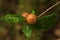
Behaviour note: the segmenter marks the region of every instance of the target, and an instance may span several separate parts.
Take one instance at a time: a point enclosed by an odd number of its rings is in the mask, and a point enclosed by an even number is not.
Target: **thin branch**
[[[51,9],[60,3],[60,1],[59,1],[53,5],[46,10],[40,14],[37,18],[41,17],[43,15]]]

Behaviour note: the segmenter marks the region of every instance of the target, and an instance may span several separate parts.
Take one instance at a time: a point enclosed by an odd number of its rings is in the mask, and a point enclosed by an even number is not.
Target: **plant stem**
[[[38,16],[37,18],[41,17],[43,15],[51,9],[60,3],[60,1],[59,1],[53,5],[43,12],[39,15]]]

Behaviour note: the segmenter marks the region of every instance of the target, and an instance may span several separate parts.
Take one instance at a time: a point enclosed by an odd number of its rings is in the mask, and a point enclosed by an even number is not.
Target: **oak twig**
[[[60,1],[59,1],[53,5],[43,12],[39,15],[38,16],[37,18],[41,17],[43,15],[51,9],[60,3]]]

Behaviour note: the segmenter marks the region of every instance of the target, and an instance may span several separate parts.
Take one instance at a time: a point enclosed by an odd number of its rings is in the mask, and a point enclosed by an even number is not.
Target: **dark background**
[[[1,17],[9,13],[11,13],[11,14],[18,14],[18,15],[21,15],[21,13],[25,11],[31,12],[32,10],[35,10],[36,11],[36,14],[38,16],[41,13],[54,4],[57,2],[60,1],[60,0],[0,0],[0,17]],[[46,14],[51,14],[51,12],[54,12],[58,14],[59,17],[57,22],[56,25],[53,28],[47,31],[43,32],[43,36],[41,40],[55,40],[58,39],[59,37],[58,37],[54,35],[54,30],[56,30],[56,29],[60,29],[60,4],[56,6],[46,13]],[[6,24],[1,21],[0,23],[1,26],[3,25],[3,28],[5,28],[6,31],[8,31],[8,34],[7,33],[5,34],[5,31],[0,32],[1,34],[0,34],[0,40],[25,40],[25,36],[24,35],[21,35],[21,36],[17,36],[18,35],[18,33],[16,34],[15,33],[11,37],[10,32],[11,30],[14,30],[9,27],[9,26],[12,26],[10,24]],[[39,38],[39,37],[31,37],[29,40],[38,40],[37,38]],[[37,32],[37,33],[40,33],[40,32]],[[23,33],[20,33],[23,34]],[[3,24],[1,25],[1,24]],[[15,39],[15,38],[17,38]],[[4,35],[3,34],[4,34]],[[7,34],[7,35],[6,34]],[[41,34],[40,34],[41,35]],[[19,39],[20,38],[20,39]],[[36,38],[36,39],[35,39]],[[40,39],[39,40],[40,40]]]

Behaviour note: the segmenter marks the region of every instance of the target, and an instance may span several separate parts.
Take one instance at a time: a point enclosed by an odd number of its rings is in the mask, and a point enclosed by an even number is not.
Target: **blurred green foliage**
[[[0,27],[0,31],[4,31],[6,29],[4,27]]]

